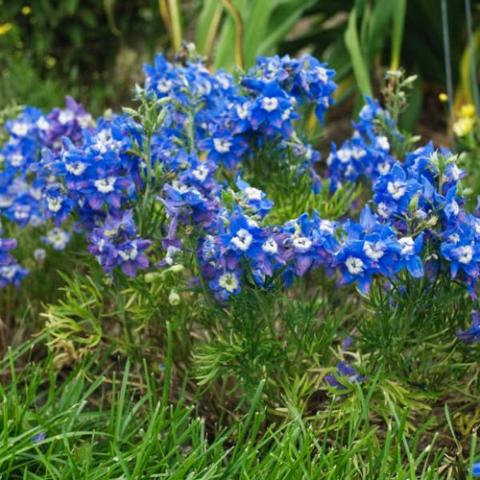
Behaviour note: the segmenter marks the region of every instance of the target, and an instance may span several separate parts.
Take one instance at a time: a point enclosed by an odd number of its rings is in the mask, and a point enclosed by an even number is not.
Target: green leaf
[[[407,2],[406,0],[398,0],[394,2],[393,21],[393,28],[391,50],[391,70],[397,70],[400,65],[400,58],[403,35],[404,28],[404,24]]]
[[[372,91],[367,64],[361,50],[357,28],[356,24],[357,20],[356,10],[354,7],[350,14],[347,29],[345,33],[345,43],[349,52],[354,72],[360,92],[364,95],[372,96]]]
[[[198,51],[204,55],[210,55],[212,46],[219,27],[220,22],[223,10],[223,6],[221,2],[217,0],[204,0],[202,9],[197,23],[195,40]]]

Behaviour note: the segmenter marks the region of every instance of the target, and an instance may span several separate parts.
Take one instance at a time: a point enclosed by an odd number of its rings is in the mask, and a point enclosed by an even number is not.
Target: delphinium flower
[[[294,275],[302,277],[309,270],[322,267],[329,271],[333,266],[333,258],[338,246],[336,235],[337,223],[330,221],[321,219],[316,211],[312,216],[305,213],[295,220],[290,221],[281,227],[281,232],[286,235],[284,240],[282,246],[287,249],[286,257],[289,262],[289,268],[285,270],[284,277],[287,285],[291,283]]]
[[[410,177],[404,167],[399,163],[395,163],[392,167],[389,172],[379,177],[377,181],[374,185],[374,199],[380,216],[386,218],[394,216],[400,216],[407,213],[411,202],[414,196],[421,191],[422,185],[414,178]]]
[[[246,143],[240,136],[232,135],[228,132],[223,132],[220,130],[212,134],[213,136],[204,139],[197,144],[199,148],[207,152],[207,158],[212,161],[218,164],[223,164],[230,169],[234,169],[242,157],[247,147]]]
[[[48,123],[48,127],[45,131],[44,143],[54,148],[61,148],[62,144],[60,140],[64,137],[68,137],[74,143],[80,142],[82,138],[82,129],[93,129],[95,123],[91,114],[85,111],[84,107],[70,96],[66,96],[66,109],[55,108],[47,115],[46,120]]]
[[[364,294],[368,293],[374,275],[381,275],[387,278],[393,277],[401,268],[399,262],[402,246],[397,239],[396,232],[390,227],[379,222],[376,216],[370,211],[369,207],[365,207],[361,215],[359,223],[347,221],[343,228],[344,232],[340,242],[340,247],[335,256],[335,263],[341,274],[341,283],[349,284],[357,281],[360,291]]]
[[[151,243],[150,241],[140,238],[137,234],[132,211],[128,210],[119,217],[108,216],[102,225],[93,229],[89,236],[89,251],[95,256],[102,267],[107,273],[111,273],[116,267],[120,267],[123,273],[131,277],[135,276],[138,269],[146,269],[149,265],[149,261],[145,251],[150,247]]]
[[[336,72],[310,55],[306,55],[294,60],[288,56],[258,57],[256,64],[242,80],[242,84],[260,92],[267,83],[276,82],[289,95],[293,96],[298,104],[311,103],[315,105],[317,117],[322,120],[326,109],[333,104],[333,96],[336,86],[333,80]]]
[[[260,218],[264,218],[271,210],[273,206],[273,203],[261,189],[253,187],[238,176],[236,182],[236,186],[240,189],[239,202],[242,207],[247,208]]]
[[[275,82],[270,82],[265,85],[252,103],[249,116],[250,122],[253,130],[260,130],[268,136],[273,136],[276,134],[286,137],[290,137],[293,131],[292,120],[299,118],[294,109],[293,97],[291,97]]]
[[[12,284],[18,287],[22,279],[28,274],[28,270],[20,266],[16,260],[12,256],[10,252],[17,247],[17,241],[14,239],[0,238],[0,288],[2,288],[9,284]]]
[[[379,102],[367,97],[365,106],[360,111],[358,121],[353,123],[354,131],[351,138],[347,140],[338,148],[336,144],[332,144],[331,153],[327,159],[328,173],[331,189],[336,190],[346,181],[355,182],[361,179],[369,181],[374,181],[381,175],[388,173],[395,161],[392,152],[392,148],[386,132],[400,140],[401,136],[393,120],[389,115],[387,111],[380,107]]]
[[[359,374],[355,368],[351,365],[344,361],[342,361],[337,365],[335,374],[330,374],[326,375],[324,380],[329,386],[334,388],[338,390],[345,390],[346,388],[345,383],[361,383],[366,379],[361,375]]]
[[[55,251],[61,251],[65,249],[71,237],[70,233],[60,228],[56,227],[47,232],[46,236],[42,238],[44,242],[52,247]]]
[[[474,463],[472,467],[472,475],[475,477],[480,477],[480,462],[476,463]]]

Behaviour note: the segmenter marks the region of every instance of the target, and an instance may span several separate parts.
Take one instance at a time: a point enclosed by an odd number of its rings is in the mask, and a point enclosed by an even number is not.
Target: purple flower
[[[464,331],[458,330],[457,335],[458,339],[466,343],[466,344],[470,344],[476,342],[480,342],[480,311],[473,310],[471,316],[472,320],[472,324],[470,328]]]
[[[335,374],[329,374],[325,376],[325,382],[330,386],[338,390],[345,390],[346,388],[345,383],[361,383],[366,379],[358,373],[355,368],[344,361],[342,361],[337,365]]]

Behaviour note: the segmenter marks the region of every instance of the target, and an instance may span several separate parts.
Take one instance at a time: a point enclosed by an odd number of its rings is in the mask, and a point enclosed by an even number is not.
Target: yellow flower
[[[471,117],[463,117],[461,118],[460,118],[455,122],[453,126],[453,130],[456,136],[461,137],[468,135],[471,131],[473,127],[474,123],[474,119]]]
[[[446,93],[442,92],[438,95],[439,102],[446,103],[448,100],[448,95]]]
[[[462,117],[467,117],[471,118],[475,116],[475,109],[474,105],[470,104],[466,104],[461,107],[460,114],[459,116]]]
[[[12,24],[10,23],[3,23],[5,24],[0,24],[0,36],[4,35],[9,32],[12,28]]]
[[[23,6],[21,10],[21,14],[26,16],[30,14],[32,10],[30,6]]]
[[[56,65],[57,61],[54,56],[48,56],[44,59],[46,67],[49,69],[53,68]]]

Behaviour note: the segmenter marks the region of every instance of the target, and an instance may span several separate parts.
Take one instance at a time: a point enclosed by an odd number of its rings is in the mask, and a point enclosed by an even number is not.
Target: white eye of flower
[[[370,258],[375,261],[377,261],[383,257],[385,252],[385,246],[379,242],[375,243],[370,242],[366,241],[364,245],[363,249],[366,255]]]
[[[268,238],[262,246],[262,250],[267,253],[272,254],[276,254],[278,251],[278,246],[276,241],[272,238]]]
[[[293,241],[293,245],[296,250],[302,253],[303,253],[309,250],[312,245],[312,241],[309,239],[305,237],[295,237]]]
[[[138,253],[138,251],[137,247],[134,243],[128,250],[118,250],[119,255],[124,261],[133,260],[137,257]]]
[[[366,152],[364,149],[358,147],[354,147],[351,151],[352,156],[357,160],[365,156]]]
[[[253,236],[246,230],[245,229],[241,229],[237,232],[236,236],[231,239],[231,243],[238,249],[242,251],[247,251],[250,246],[253,240]]]
[[[279,104],[278,99],[273,97],[265,97],[264,99],[263,97],[261,104],[263,109],[269,112],[271,112],[277,109]]]
[[[173,83],[169,80],[165,79],[162,79],[157,82],[157,90],[161,93],[167,93],[171,90],[172,84]]]
[[[290,107],[289,109],[286,109],[282,114],[282,120],[286,121],[287,120],[290,118],[291,111]]]
[[[248,187],[244,189],[244,192],[248,200],[259,201],[262,199],[262,191],[256,188],[252,187]]]
[[[405,182],[399,181],[395,181],[393,182],[388,182],[387,186],[387,190],[392,196],[395,200],[397,200],[404,196],[407,190],[407,186],[406,186]]]
[[[30,193],[31,197],[38,201],[40,201],[43,195],[42,192],[42,190],[38,188],[31,188],[29,191],[29,195]]]
[[[15,122],[12,126],[11,130],[14,135],[21,137],[26,136],[28,132],[29,126],[27,123],[23,122]]]
[[[114,150],[120,148],[121,142],[113,139],[112,132],[108,129],[99,131],[96,136],[94,145],[92,147],[100,153],[104,154],[109,150]]]
[[[60,250],[64,248],[68,241],[68,236],[66,232],[59,228],[55,228],[48,232],[47,237],[48,242],[52,245],[54,249],[60,249]]]
[[[467,264],[470,263],[473,257],[473,248],[470,246],[463,246],[456,249],[455,248],[455,253],[458,257],[458,261],[463,264]]]
[[[0,195],[0,208],[7,208],[11,206],[13,202],[12,198],[6,195]]]
[[[378,203],[377,210],[379,214],[382,218],[388,218],[389,214],[387,206],[384,202]]]
[[[213,141],[214,147],[217,152],[222,153],[226,153],[230,151],[231,145],[232,145],[230,141],[222,139],[215,138]]]
[[[329,82],[328,81],[328,76],[325,68],[321,67],[317,67],[315,70],[317,78],[322,82],[325,83]]]
[[[36,249],[35,250],[33,256],[36,262],[41,263],[45,260],[46,256],[46,250],[42,248],[38,248]]]
[[[381,163],[383,164],[378,165],[378,170],[381,175],[385,175],[386,174],[390,171],[391,167],[391,165],[387,162]]]
[[[222,88],[225,89],[229,88],[230,84],[228,77],[226,75],[218,74],[216,78]]]
[[[401,246],[401,254],[404,256],[411,255],[414,251],[414,240],[410,237],[404,237],[398,240]]]
[[[460,208],[458,204],[455,200],[452,200],[450,204],[447,205],[446,210],[449,213],[455,216],[459,214],[460,210]]]
[[[377,144],[382,150],[387,151],[390,149],[390,145],[388,140],[387,137],[383,136],[381,136],[377,138]]]
[[[350,161],[352,153],[350,149],[346,148],[343,148],[337,151],[337,156],[341,163],[346,163]]]
[[[86,170],[87,166],[85,163],[81,162],[70,163],[72,164],[67,163],[66,166],[66,170],[76,176],[80,175]]]
[[[107,177],[109,178],[100,179],[95,181],[94,184],[98,191],[103,194],[108,193],[114,191],[114,186],[116,179],[115,177]]]
[[[193,170],[192,174],[197,180],[201,182],[205,181],[205,180],[209,173],[209,169],[204,165],[200,165],[194,170]]]
[[[321,232],[325,232],[331,235],[333,235],[335,231],[334,225],[333,222],[326,220],[321,220],[320,222],[319,229]]]
[[[453,234],[448,237],[451,242],[454,243],[458,243],[460,240],[460,238],[458,234]]]
[[[236,107],[236,111],[238,116],[241,120],[245,119],[248,115],[248,109],[247,104],[242,104],[244,105],[237,105]]]
[[[227,273],[222,274],[220,278],[219,279],[219,286],[228,292],[231,293],[238,289],[239,286],[239,282],[236,276],[232,273],[227,272]]]
[[[347,168],[345,172],[345,176],[347,177],[355,173],[355,169],[351,163]]]
[[[23,156],[20,152],[16,152],[10,156],[10,164],[14,167],[18,167],[22,165],[24,160]]]
[[[73,120],[75,116],[73,112],[70,110],[64,110],[62,111],[61,111],[58,117],[59,122],[63,125]]]
[[[57,212],[61,209],[62,205],[62,201],[60,198],[56,197],[57,198],[47,198],[47,201],[48,209],[53,212]]]
[[[461,170],[455,163],[452,163],[451,166],[450,172],[451,178],[455,181],[456,181],[460,178]]]
[[[15,266],[9,265],[11,266],[4,266],[0,267],[0,276],[1,276],[8,279],[9,280],[13,279],[17,269],[17,267]]]
[[[28,206],[16,206],[15,208],[14,217],[19,220],[23,220],[28,218],[30,214],[30,207]]]
[[[348,270],[352,275],[356,275],[362,273],[364,270],[364,262],[360,259],[356,257],[353,257],[349,256],[346,261],[345,264]]]
[[[92,116],[89,114],[85,114],[77,117],[77,120],[81,128],[86,128],[89,126],[93,126],[94,124],[94,122]]]
[[[47,130],[49,127],[50,126],[48,121],[44,118],[46,117],[40,117],[37,121],[36,123],[37,127],[41,130]]]

